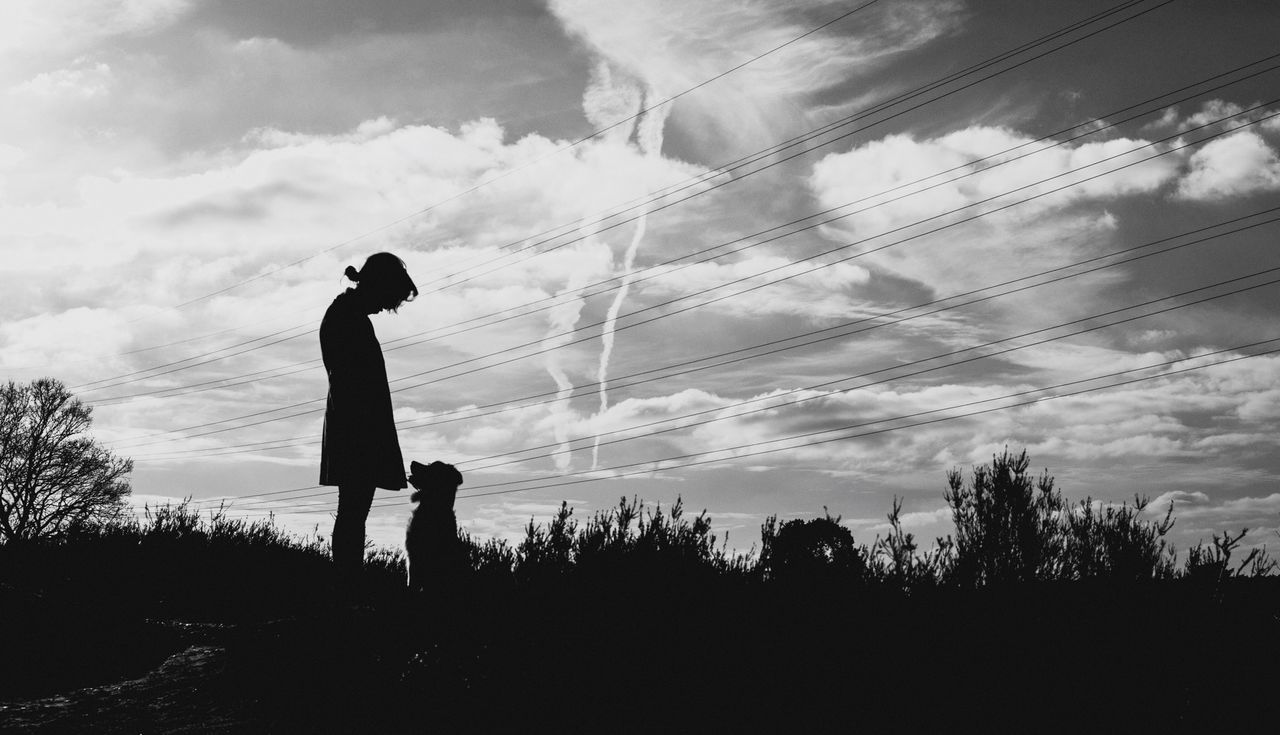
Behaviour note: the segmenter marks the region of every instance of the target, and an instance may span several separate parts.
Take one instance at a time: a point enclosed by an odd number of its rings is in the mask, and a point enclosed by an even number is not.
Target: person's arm
[[[377,387],[374,383],[385,379],[378,367],[381,360],[380,349],[367,321],[348,318],[325,318],[320,331],[322,358],[329,378],[330,396],[344,414],[357,421],[370,412]]]

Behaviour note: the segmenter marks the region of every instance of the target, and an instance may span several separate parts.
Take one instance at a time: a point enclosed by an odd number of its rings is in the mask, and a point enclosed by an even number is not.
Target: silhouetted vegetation
[[[1234,675],[1244,658],[1272,662],[1280,652],[1280,576],[1264,548],[1241,553],[1242,533],[1224,533],[1187,551],[1181,563],[1166,539],[1177,514],[1151,515],[1142,497],[1120,505],[1065,501],[1048,473],[1031,474],[1026,454],[1004,453],[969,473],[951,472],[945,493],[955,532],[924,547],[904,528],[900,500],[888,511],[888,532],[861,544],[838,516],[764,521],[759,548],[736,554],[713,532],[709,516],[627,500],[580,520],[566,503],[547,523],[530,522],[519,544],[461,536],[474,573],[411,596],[404,587],[404,557],[399,551],[373,550],[366,556],[366,588],[353,595],[336,584],[326,540],[285,534],[270,520],[251,522],[177,506],[149,510],[143,518],[82,524],[55,538],[0,546],[0,602],[13,635],[0,668],[0,702],[140,674],[194,641],[225,649],[225,665],[200,695],[231,703],[254,732],[486,730],[548,722],[569,730],[611,730],[861,726],[913,730],[1005,722],[1009,730],[1221,728],[1255,723],[1274,706],[1265,678]],[[1088,691],[1089,707],[1064,707],[1065,698]]]
[[[1175,549],[1165,540],[1175,521],[1171,506],[1162,517],[1146,518],[1147,499],[1107,506],[1088,497],[1073,505],[1064,498],[1047,472],[1032,476],[1026,452],[1016,455],[1006,452],[975,468],[967,479],[959,469],[948,473],[945,494],[955,531],[924,550],[901,523],[901,502],[896,499],[887,517],[891,532],[861,545],[837,515],[780,522],[776,515],[763,522],[759,553],[733,554],[711,531],[711,520],[705,512],[689,520],[679,500],[667,512],[624,497],[616,508],[598,512],[581,525],[567,503],[545,525],[530,521],[523,540],[513,547],[503,541],[476,542],[464,534],[476,572],[527,583],[575,575],[612,577],[639,574],[659,576],[699,574],[746,580],[876,586],[905,591],[943,587],[966,589],[1029,583],[1075,581],[1129,583],[1188,578],[1213,580],[1274,574],[1278,565],[1261,546],[1233,565],[1230,560],[1245,534],[1214,536],[1209,547],[1201,543],[1190,550],[1183,566],[1178,568]]]

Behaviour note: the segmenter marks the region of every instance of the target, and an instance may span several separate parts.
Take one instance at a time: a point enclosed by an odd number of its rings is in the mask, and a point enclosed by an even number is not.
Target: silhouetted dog
[[[457,489],[464,482],[461,473],[452,465],[437,461],[427,465],[414,461],[410,467],[409,483],[416,489],[410,499],[418,504],[408,526],[405,543],[409,562],[408,584],[411,591],[420,591],[433,581],[440,582],[453,577],[465,566],[464,549],[458,539],[455,515],[453,509]]]

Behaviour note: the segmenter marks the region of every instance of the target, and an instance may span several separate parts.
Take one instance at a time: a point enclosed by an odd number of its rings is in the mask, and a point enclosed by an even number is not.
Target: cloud
[[[482,539],[489,538],[504,540],[514,545],[525,538],[525,529],[530,522],[546,525],[560,509],[559,503],[536,502],[516,500],[494,502],[478,502],[460,515],[460,526],[470,533]],[[574,517],[580,521],[583,517],[584,509],[575,504]],[[467,502],[461,498],[460,503]]]
[[[1170,540],[1182,551],[1214,534],[1230,533],[1234,537],[1243,530],[1248,529],[1234,558],[1240,560],[1252,549],[1266,547],[1273,555],[1280,539],[1280,491],[1263,496],[1249,496],[1222,499],[1203,491],[1178,491],[1163,492],[1151,501],[1146,510],[1148,519],[1162,518],[1172,503],[1175,526]]]
[[[945,535],[951,528],[952,511],[948,506],[927,511],[916,511],[901,513],[898,518],[903,531],[919,534],[923,531],[932,534]],[[894,531],[892,525],[885,519],[857,518],[859,519],[846,519],[843,523],[860,535],[886,536]],[[870,539],[863,538],[863,543],[870,543]]]
[[[128,320],[126,314],[113,310],[78,307],[58,313],[37,314],[27,319],[9,321],[0,325],[0,351],[5,363],[15,366],[47,364],[51,366],[75,361],[87,353],[107,354],[123,349],[128,340]]]
[[[1201,491],[1189,492],[1180,490],[1163,493],[1150,501],[1146,512],[1155,515],[1163,515],[1168,509],[1170,505],[1174,506],[1176,512],[1181,513],[1187,508],[1204,507],[1210,503],[1209,495]]]
[[[1243,130],[1209,142],[1190,156],[1189,171],[1179,183],[1177,194],[1180,198],[1191,200],[1214,201],[1280,189],[1280,155],[1257,133],[1251,130]]]
[[[1177,107],[1169,107],[1164,110],[1158,119],[1147,123],[1142,126],[1142,130],[1147,131],[1166,131],[1171,130],[1176,127],[1180,119],[1180,116]]]
[[[27,95],[39,98],[54,98],[61,97],[86,99],[105,96],[115,80],[110,66],[102,62],[95,62],[83,57],[77,60],[72,67],[40,73],[28,80],[10,87],[10,92],[19,95]]]
[[[713,87],[678,100],[673,124],[699,140],[699,149],[732,150],[774,143],[805,120],[804,108],[813,95],[848,79],[892,53],[919,46],[955,26],[958,8],[951,2],[907,2],[885,9],[874,7],[825,33],[813,34],[711,83]],[[810,28],[847,10],[845,6],[819,1],[783,4],[754,0],[721,0],[693,3],[670,0],[642,3],[613,0],[554,0],[549,7],[573,36],[580,38],[597,54],[644,81],[661,98],[679,93],[805,33]]]
[[[1248,395],[1238,408],[1237,412],[1241,419],[1248,421],[1267,421],[1280,419],[1280,390],[1275,389],[1261,390]]]
[[[850,216],[823,227],[826,235],[836,241],[868,240],[857,248],[868,249],[912,237],[904,243],[867,256],[862,261],[944,293],[955,290],[955,284],[979,284],[992,281],[992,263],[999,263],[1001,272],[1016,275],[1060,265],[1102,248],[1116,236],[1117,218],[1106,207],[1133,194],[1156,191],[1177,176],[1177,161],[1167,158],[1146,162],[916,240],[918,234],[1026,198],[1151,155],[1149,149],[1127,154],[1146,141],[1123,138],[1069,144],[1046,149],[1026,135],[1004,128],[972,126],[935,138],[922,139],[906,134],[890,135],[843,152],[826,155],[814,165],[808,184],[823,208],[843,207]],[[1043,298],[1001,300],[1025,324],[1027,316],[1046,309]],[[999,166],[974,162],[1024,144],[1018,154],[1036,150],[1034,154]],[[1105,286],[1112,274],[1073,284],[1079,300],[1089,301],[1088,294]],[[937,216],[993,198],[997,200],[945,217]],[[1079,173],[1070,172],[1113,156],[1117,158]],[[951,181],[965,171],[976,174]],[[953,168],[956,172],[929,179]]]
[[[642,285],[643,289],[657,298],[665,300],[709,289],[705,297],[690,299],[689,304],[739,292],[744,294],[712,304],[709,308],[746,316],[794,315],[817,321],[851,316],[866,304],[855,295],[871,279],[867,269],[851,264],[837,264],[809,273],[803,273],[822,263],[816,260],[792,265],[793,259],[777,255],[751,255],[730,263],[707,262],[674,270]],[[792,277],[773,285],[763,285],[788,277]],[[715,286],[731,283],[720,289]]]
[[[1148,141],[1121,138],[1048,147],[1030,137],[1007,129],[979,126],[962,129],[937,138],[920,140],[908,134],[892,135],[858,146],[847,152],[827,154],[815,164],[809,184],[826,208],[859,201],[855,209],[882,204],[837,225],[841,230],[863,235],[889,230],[933,215],[1020,189],[1010,200],[1019,200],[1149,156],[1152,151],[1143,147]],[[1046,200],[1037,200],[993,219],[1024,222],[1082,199],[1105,199],[1155,190],[1175,175],[1176,163],[1157,159],[1073,187]],[[1069,172],[1109,159],[1114,159],[1077,175]],[[953,169],[957,171],[933,178],[937,173]],[[974,162],[993,156],[998,157],[980,164]],[[1060,176],[1043,185],[1036,182]],[[966,178],[955,178],[963,173],[974,173]],[[1001,152],[1025,146],[1007,155]],[[922,178],[923,183],[906,185]]]
[[[1167,511],[1169,504],[1173,504],[1175,517],[1189,520],[1200,520],[1211,517],[1222,523],[1228,522],[1230,517],[1244,515],[1280,515],[1280,492],[1258,497],[1245,497],[1215,501],[1211,496],[1204,492],[1171,491],[1160,495],[1151,501],[1147,512],[1162,514]]]
[[[983,462],[1004,446],[1027,447],[1036,460],[1121,466],[1141,458],[1168,459],[1192,457],[1207,460],[1240,443],[1216,440],[1220,430],[1191,426],[1180,417],[1228,410],[1249,398],[1249,394],[1223,390],[1221,376],[1208,371],[1166,378],[1149,384],[1072,397],[974,417],[772,453],[752,461],[775,467],[798,467],[820,462],[829,467],[865,470],[936,467],[940,449],[947,448],[951,461]],[[901,425],[902,421],[877,422],[1010,393],[1029,386],[978,382],[931,386],[915,386],[905,383],[839,393],[765,394],[751,397],[751,409],[768,409],[736,417],[740,411],[727,398],[703,392],[696,395],[708,406],[723,405],[723,410],[705,415],[727,419],[664,435],[664,441],[681,448],[683,453],[710,452],[723,447],[783,440],[788,436],[863,424],[849,433],[861,433]],[[644,416],[646,421],[683,412],[653,398],[640,405],[664,409]],[[621,403],[610,428],[628,425]],[[908,419],[909,424],[953,414],[946,411]],[[1235,366],[1225,365],[1214,369],[1226,374]],[[812,400],[784,406],[802,396]],[[1277,369],[1280,361],[1270,360],[1270,369]],[[799,440],[810,441],[839,433]],[[1003,405],[998,402],[973,408]]]
[[[24,158],[26,154],[24,150],[17,146],[6,144],[0,144],[0,171],[13,166]]]
[[[0,28],[0,56],[17,56],[22,54],[48,52],[66,53],[75,51],[93,42],[119,35],[148,33],[168,25],[186,13],[194,4],[191,0],[11,0],[5,4],[6,21]]]
[[[684,96],[672,106],[664,155],[638,156],[634,142],[643,138],[655,154],[658,115],[557,153],[586,131],[709,78],[852,8],[835,2],[561,0],[543,3],[354,4],[325,0],[302,25],[291,2],[246,5],[152,0],[20,2],[0,35],[13,41],[0,66],[0,93],[10,104],[0,126],[0,231],[6,262],[0,297],[0,370],[18,380],[50,372],[74,384],[171,363],[209,363],[81,394],[95,403],[95,434],[139,456],[138,486],[219,494],[297,486],[313,480],[325,383],[312,328],[343,282],[342,268],[384,248],[404,256],[424,294],[399,314],[374,316],[402,421],[405,458],[464,461],[554,442],[557,427],[579,438],[706,410],[726,420],[602,447],[602,466],[634,463],[900,416],[1168,359],[1259,326],[1268,312],[1221,330],[1174,316],[840,394],[808,390],[813,400],[789,407],[787,391],[875,369],[893,375],[915,359],[1106,310],[1201,275],[1198,260],[1113,270],[843,339],[612,391],[609,409],[597,416],[589,396],[484,416],[478,407],[555,390],[532,347],[547,333],[545,310],[474,329],[489,316],[617,272],[637,228],[573,224],[575,220],[820,124],[932,75],[937,54],[906,54],[961,27],[961,3],[902,0],[872,6]],[[673,472],[622,486],[662,494],[677,486],[711,507],[782,513],[823,500],[930,491],[913,522],[930,523],[944,466],[988,459],[993,448],[1030,446],[1036,462],[1063,470],[1074,487],[1196,492],[1229,484],[1235,495],[1266,497],[1278,363],[1258,360],[1077,398]],[[976,222],[617,334],[611,372],[661,374],[666,366],[860,318],[1164,236],[1201,208],[1164,217],[1178,184],[1245,197],[1253,184],[1218,150],[1141,165]],[[1030,129],[979,124],[1007,114],[1011,84],[953,97],[907,127],[822,160],[800,159],[674,207],[651,211],[637,267],[678,257],[856,197],[880,203],[885,188],[1031,140]],[[746,277],[732,292],[805,269],[788,262],[1098,160],[1146,141],[1135,131],[1109,140],[1083,140],[803,233],[634,284],[624,312]],[[299,404],[312,411],[287,420],[163,445],[124,439]],[[566,346],[554,356],[568,382],[584,384],[597,377],[598,340]],[[468,475],[468,484],[551,476],[556,470],[546,449],[527,462]],[[284,437],[305,442],[289,449],[159,462],[166,451],[214,449]],[[172,398],[109,398],[257,373],[259,381]],[[1162,132],[1243,108],[1220,101],[1166,114]],[[612,292],[566,306],[564,323],[595,324],[608,314]],[[511,506],[479,518],[496,534],[518,533],[530,512]],[[403,509],[387,506],[371,527],[398,546]],[[217,361],[235,345],[281,330],[293,337]],[[249,278],[249,284],[177,310],[174,305]],[[770,409],[746,416],[733,403],[755,397]],[[1228,267],[1257,256],[1267,242],[1253,251],[1212,261]],[[558,487],[525,495],[535,504],[565,491]],[[1274,148],[1275,123],[1254,130]],[[546,234],[566,222],[574,243]],[[328,517],[297,513],[299,525]],[[599,337],[598,324],[572,339]]]
[[[67,206],[38,205],[0,207],[0,229],[26,235],[8,263],[18,271],[72,273],[91,267],[100,285],[88,288],[81,298],[99,305],[127,300],[174,304],[187,294],[211,291],[229,278],[319,250],[341,233],[349,237],[378,228],[470,186],[553,153],[560,143],[532,136],[507,144],[497,123],[486,119],[462,127],[456,134],[430,126],[400,126],[381,118],[329,137],[258,130],[251,137],[267,146],[198,173],[172,176],[138,176],[123,171],[112,177],[86,176],[79,181],[77,202]],[[409,240],[417,233],[429,234],[428,245],[463,245],[476,261],[535,232],[634,197],[633,175],[604,176],[601,172],[640,173],[656,182],[682,180],[695,169],[602,146],[540,164],[536,174],[509,176],[486,187],[484,194],[443,205],[400,227],[396,240]],[[153,258],[179,265],[169,282],[134,270],[134,291],[111,298],[102,274]],[[534,280],[553,286],[555,258],[544,258],[488,278],[488,286],[507,288]],[[31,310],[48,308],[49,304],[32,303]]]

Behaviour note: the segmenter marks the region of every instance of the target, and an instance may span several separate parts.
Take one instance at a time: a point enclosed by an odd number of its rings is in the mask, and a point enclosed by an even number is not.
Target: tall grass
[[[1117,505],[1066,501],[1048,473],[1032,474],[1026,453],[1004,452],[966,474],[956,470],[947,474],[946,498],[955,531],[925,548],[901,525],[901,502],[895,499],[887,516],[890,532],[860,543],[837,515],[781,522],[773,515],[762,524],[760,546],[745,553],[735,553],[714,532],[706,511],[690,517],[679,500],[667,509],[623,497],[617,505],[580,522],[566,502],[547,523],[530,521],[519,544],[458,534],[473,568],[472,582],[528,586],[567,580],[590,580],[591,584],[723,580],[745,583],[821,584],[912,592],[936,588],[974,589],[1023,583],[1084,581],[1118,583],[1184,580],[1206,583],[1276,574],[1280,567],[1262,547],[1241,556],[1239,548],[1245,532],[1221,534],[1189,550],[1181,567],[1167,537],[1175,522],[1171,507],[1163,517],[1148,517],[1145,498]],[[0,545],[0,584],[56,598],[63,594],[160,615],[198,619],[295,613],[334,602],[335,585],[327,541],[317,533],[300,537],[283,531],[271,518],[254,521],[232,518],[219,510],[202,514],[182,503],[146,509],[143,516],[76,528],[63,536],[22,544]],[[405,557],[399,550],[371,550],[366,559],[367,586],[381,594],[397,594],[404,583]]]
[[[596,576],[609,571],[635,573],[642,568],[667,574],[699,573],[746,580],[874,586],[905,591],[945,587],[962,588],[1006,587],[1023,583],[1087,581],[1117,584],[1182,579],[1222,579],[1273,575],[1280,567],[1262,547],[1232,563],[1232,556],[1244,534],[1223,534],[1192,548],[1179,569],[1176,551],[1166,538],[1175,523],[1171,506],[1162,517],[1147,518],[1148,500],[1135,496],[1132,503],[1102,504],[1089,497],[1074,504],[1066,500],[1046,470],[1033,475],[1026,451],[1015,455],[1006,450],[967,475],[956,469],[948,473],[944,498],[950,508],[954,532],[924,549],[901,525],[902,502],[895,499],[888,516],[890,532],[860,544],[838,515],[781,522],[773,515],[762,524],[760,549],[744,554],[729,553],[724,542],[717,546],[706,511],[689,520],[679,500],[667,511],[622,498],[618,506],[579,524],[566,503],[546,525],[530,521],[523,540],[514,547],[489,541],[482,549],[473,544],[472,557],[478,567],[509,574],[519,581],[541,580],[575,574]]]
[[[796,724],[854,701],[865,730],[882,714],[894,730],[964,729],[953,718],[990,724],[991,708],[1021,702],[1082,731],[1095,719],[1104,730],[1159,729],[1158,725],[1220,730],[1222,712],[1244,712],[1262,700],[1265,682],[1194,679],[1173,689],[1150,672],[1228,670],[1241,650],[1278,651],[1276,564],[1263,549],[1241,553],[1243,533],[1223,533],[1190,549],[1181,565],[1167,540],[1174,514],[1152,517],[1143,498],[1116,505],[1066,501],[1047,473],[1031,473],[1026,455],[1005,452],[969,473],[951,472],[944,493],[955,527],[951,534],[924,545],[904,526],[901,500],[892,501],[883,535],[859,540],[839,516],[764,521],[758,548],[735,554],[702,514],[621,497],[617,505],[580,519],[566,502],[546,523],[530,521],[519,543],[477,539],[459,531],[473,573],[408,595],[401,551],[372,548],[366,556],[364,588],[355,604],[334,573],[325,538],[287,534],[272,519],[249,521],[172,505],[147,510],[142,517],[76,529],[58,538],[0,547],[0,607],[12,632],[0,661],[0,699],[49,693],[153,670],[165,656],[188,644],[187,627],[152,621],[204,621],[228,650],[227,699],[254,702],[255,732],[342,731],[504,730],[565,707],[603,729],[682,729],[670,713],[680,699],[696,702],[716,729],[832,730]],[[1090,684],[1089,708],[1061,705],[1081,681]],[[343,706],[357,717],[350,722],[332,719]],[[1162,702],[1154,715],[1132,703]]]
[[[298,613],[334,602],[335,586],[328,542],[318,535],[300,536],[286,532],[271,518],[251,521],[227,516],[221,509],[201,514],[185,502],[145,508],[141,516],[76,527],[58,537],[0,546],[0,582],[47,599],[75,599],[78,604],[98,604],[103,610],[124,611],[148,616],[221,621]],[[403,554],[381,551],[369,555],[369,576],[386,583],[403,580]]]

